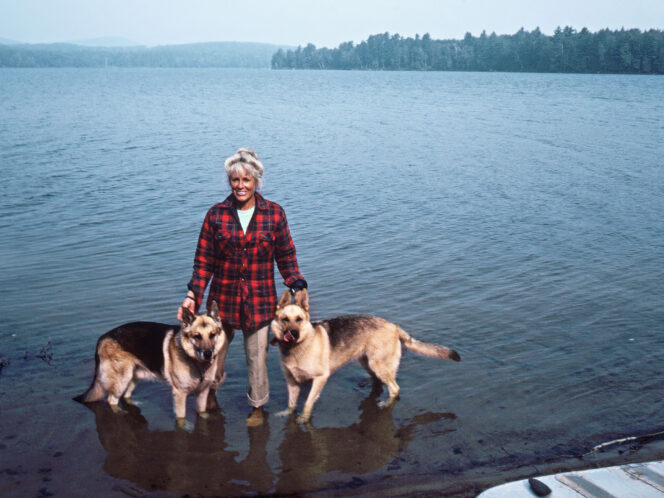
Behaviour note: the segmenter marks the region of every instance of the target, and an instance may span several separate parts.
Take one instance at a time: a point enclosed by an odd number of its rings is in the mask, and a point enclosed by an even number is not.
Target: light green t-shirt
[[[242,228],[244,233],[246,234],[247,229],[254,212],[255,206],[251,208],[246,210],[237,210],[238,217]]]

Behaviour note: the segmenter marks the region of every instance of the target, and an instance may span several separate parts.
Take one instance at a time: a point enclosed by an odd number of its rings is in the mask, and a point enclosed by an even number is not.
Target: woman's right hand
[[[194,298],[188,295],[187,295],[185,299],[183,300],[182,305],[178,308],[177,319],[178,321],[182,321],[182,308],[187,308],[192,314],[195,313],[195,302]]]

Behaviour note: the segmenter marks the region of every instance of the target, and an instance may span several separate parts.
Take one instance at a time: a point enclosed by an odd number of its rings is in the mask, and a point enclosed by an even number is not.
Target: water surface
[[[661,368],[664,357],[664,79],[644,76],[441,73],[335,72],[197,69],[0,69],[0,262],[1,355],[6,363],[0,374],[0,494],[20,496],[44,494],[217,495],[319,491],[341,494],[428,490],[471,496],[492,484],[541,472],[664,457],[662,446],[624,447],[576,458],[607,439],[659,431],[663,406]],[[271,399],[269,424],[255,431],[246,429],[246,369],[239,335],[230,347],[228,380],[220,391],[221,414],[197,421],[189,404],[190,432],[174,429],[169,389],[161,384],[141,384],[134,396],[139,405],[116,417],[102,404],[89,409],[70,400],[90,383],[96,337],[118,324],[134,320],[173,321],[190,275],[196,240],[206,209],[229,194],[222,173],[223,159],[243,145],[256,148],[266,167],[264,195],[285,207],[302,271],[309,281],[313,319],[355,312],[377,314],[397,322],[417,338],[454,347],[463,357],[459,364],[405,354],[400,369],[401,400],[390,409],[379,409],[364,370],[352,365],[333,375],[315,408],[312,428],[275,416],[287,403],[276,349],[270,352]]]

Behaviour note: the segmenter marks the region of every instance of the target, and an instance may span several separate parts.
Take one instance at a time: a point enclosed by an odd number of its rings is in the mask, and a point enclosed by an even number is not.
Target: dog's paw
[[[280,417],[287,417],[294,413],[295,410],[293,409],[288,408],[286,409],[276,413],[275,416]]]
[[[110,408],[113,413],[121,415],[126,413],[126,411],[122,409],[122,407],[118,404],[109,404]]]
[[[377,404],[378,408],[381,409],[385,409],[390,407],[394,405],[395,401],[395,399],[389,399],[386,401],[379,401]]]
[[[210,416],[210,414],[206,412],[199,412],[198,415],[199,418],[204,419],[208,419]]]
[[[299,424],[309,424],[310,422],[310,416],[307,416],[301,415],[296,418],[296,423]]]
[[[194,425],[185,418],[177,418],[176,421],[176,429],[183,430],[190,433],[194,431]]]
[[[399,398],[399,396],[394,396],[396,397],[390,398],[386,401],[379,401],[377,404],[380,409],[383,409],[388,408],[394,405],[395,403]]]

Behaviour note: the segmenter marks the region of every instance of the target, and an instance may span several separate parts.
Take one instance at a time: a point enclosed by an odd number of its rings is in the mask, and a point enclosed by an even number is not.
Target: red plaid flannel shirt
[[[276,307],[277,297],[274,276],[274,260],[286,284],[290,288],[300,279],[306,287],[306,283],[298,268],[295,250],[283,208],[256,193],[255,210],[245,235],[240,225],[232,194],[224,201],[213,206],[207,213],[201,229],[194,261],[194,272],[187,287],[195,293],[196,311],[200,307],[206,286],[211,279],[207,303],[208,310],[213,299],[218,302],[221,320],[237,329],[252,332],[268,324],[273,318]]]

